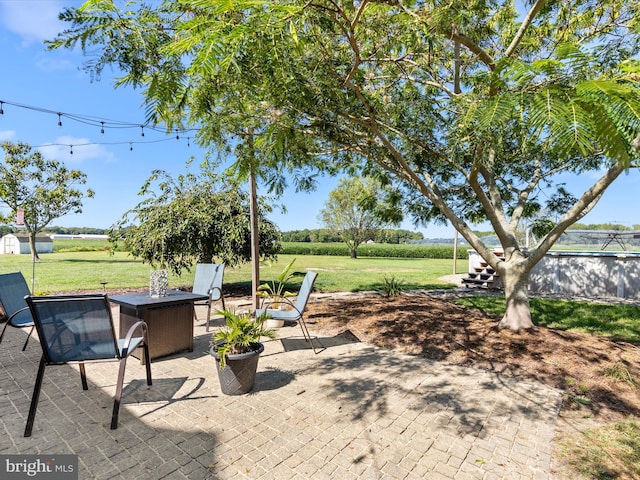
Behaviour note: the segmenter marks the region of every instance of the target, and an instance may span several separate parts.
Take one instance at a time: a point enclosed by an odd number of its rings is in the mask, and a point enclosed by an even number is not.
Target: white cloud
[[[98,159],[109,162],[114,160],[114,155],[103,146],[93,143],[90,139],[67,136],[63,136],[57,138],[52,144],[39,147],[37,148],[45,158],[61,161],[78,163],[90,160]]]
[[[0,130],[0,141],[4,142],[5,141],[10,141],[14,139],[16,135],[16,132],[11,130],[6,130],[4,131]]]
[[[53,0],[26,0],[20,1],[0,2],[0,10],[3,26],[8,30],[17,34],[22,37],[24,46],[36,42],[41,42],[45,40],[52,39],[65,28],[65,24],[58,19],[59,13],[63,10],[64,6],[68,6],[74,2]]]

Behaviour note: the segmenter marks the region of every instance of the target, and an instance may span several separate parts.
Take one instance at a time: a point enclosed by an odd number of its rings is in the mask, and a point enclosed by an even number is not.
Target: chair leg
[[[3,339],[7,328],[9,324],[9,321],[6,321],[1,333],[0,334],[0,343],[1,343]]]
[[[35,327],[35,326],[36,325],[32,326],[28,333],[27,338],[23,346],[22,351],[25,351],[32,334]]]
[[[304,321],[302,315],[298,320],[299,323],[301,327],[303,334],[303,338],[310,343],[314,352],[314,355],[318,353],[314,344],[311,337],[305,322]]]
[[[26,425],[24,433],[24,437],[30,437],[31,435],[38,403],[45,369],[46,364],[44,356],[42,356],[40,362],[36,380],[34,387],[30,408]]]
[[[151,386],[152,384],[151,367],[150,365],[151,363],[150,359],[148,346],[146,342],[143,345],[144,354],[145,358],[146,373],[147,379],[147,385]]]
[[[120,360],[119,370],[114,401],[111,425],[110,427],[112,430],[117,428],[119,412],[120,405],[123,386],[124,376],[126,364],[126,357]]]
[[[206,328],[206,332],[209,332],[210,326],[210,322],[211,304],[213,302],[209,301],[208,304],[207,313]]]
[[[83,362],[79,362],[79,366],[83,390],[88,390],[88,386],[86,376],[85,366]]]

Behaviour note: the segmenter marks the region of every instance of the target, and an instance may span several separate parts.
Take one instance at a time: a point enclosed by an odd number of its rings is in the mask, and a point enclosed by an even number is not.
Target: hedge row
[[[367,257],[414,258],[451,259],[453,256],[453,246],[442,246],[407,244],[363,244],[358,247],[358,256]],[[349,256],[349,250],[345,244],[333,243],[284,242],[283,241],[281,254],[301,255]],[[470,247],[459,247],[457,254],[458,259],[467,259],[467,252]]]

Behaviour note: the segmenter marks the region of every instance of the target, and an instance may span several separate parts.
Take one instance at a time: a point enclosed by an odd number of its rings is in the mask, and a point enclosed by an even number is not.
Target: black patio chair
[[[22,273],[17,272],[0,275],[0,305],[4,312],[5,320],[5,324],[0,335],[0,344],[5,336],[8,326],[19,328],[29,328],[27,338],[22,349],[24,352],[34,329],[34,324],[32,316],[24,299],[25,296],[30,295],[30,292]]]
[[[88,390],[84,363],[96,361],[119,361],[119,368],[110,429],[117,429],[120,404],[127,358],[137,347],[142,347],[146,358],[150,358],[147,343],[147,324],[139,320],[131,326],[124,339],[117,339],[109,305],[106,295],[65,295],[44,297],[28,296],[25,299],[31,311],[43,352],[40,362],[24,435],[29,438],[33,427],[39,396],[46,366],[79,363],[82,385],[84,390]],[[147,385],[152,385],[150,362],[146,362]]]

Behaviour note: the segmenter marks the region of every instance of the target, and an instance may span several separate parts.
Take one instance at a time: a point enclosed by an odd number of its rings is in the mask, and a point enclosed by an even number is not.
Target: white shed
[[[7,234],[0,239],[0,254],[30,254],[29,241],[28,235],[20,234]],[[53,253],[53,240],[47,236],[43,235],[38,235],[36,238],[36,249],[37,253]]]

